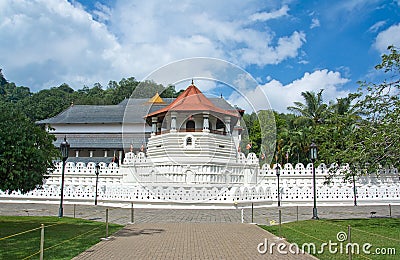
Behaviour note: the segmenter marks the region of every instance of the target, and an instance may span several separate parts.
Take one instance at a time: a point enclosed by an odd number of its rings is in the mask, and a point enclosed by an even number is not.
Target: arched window
[[[195,130],[195,122],[192,120],[188,120],[186,123],[186,131],[189,132],[194,132]]]

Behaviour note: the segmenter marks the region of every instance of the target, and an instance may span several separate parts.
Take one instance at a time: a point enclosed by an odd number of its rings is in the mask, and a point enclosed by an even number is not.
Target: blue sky
[[[158,68],[174,61],[195,57],[207,57],[221,59],[241,67],[257,80],[259,90],[266,94],[273,109],[282,111],[294,101],[301,100],[300,93],[307,90],[316,91],[323,88],[326,101],[344,96],[357,88],[356,82],[360,80],[373,81],[383,77],[373,69],[389,44],[400,46],[400,1],[356,0],[332,1],[155,1],[107,0],[93,1],[63,0],[2,0],[0,4],[0,65],[6,78],[18,85],[28,86],[34,91],[59,85],[65,82],[76,89],[99,82],[105,87],[110,79],[118,81],[123,77],[134,77],[141,80]],[[232,103],[241,105],[241,100],[227,92],[223,94]],[[261,99],[254,104],[256,110],[265,108]],[[219,86],[205,83],[207,91]],[[256,89],[246,89],[249,95],[256,95]],[[202,89],[201,82],[197,86]]]

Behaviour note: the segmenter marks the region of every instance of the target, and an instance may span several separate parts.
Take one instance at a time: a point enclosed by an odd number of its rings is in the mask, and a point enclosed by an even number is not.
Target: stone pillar
[[[162,124],[161,123],[157,123],[157,132],[161,134],[162,128]]]
[[[156,135],[157,129],[157,124],[158,118],[156,117],[152,117],[152,130],[151,134],[152,136]]]
[[[203,113],[203,132],[210,132],[209,127],[209,114],[207,113]]]
[[[176,119],[177,113],[175,112],[171,112],[171,123],[170,132],[176,132]]]
[[[75,157],[79,157],[79,150],[76,150],[75,153]]]
[[[89,157],[93,157],[93,150],[90,150],[89,153]]]
[[[227,116],[223,119],[225,119],[225,123],[226,129],[227,134],[229,135],[231,134],[230,130],[231,126],[230,127],[231,118],[228,116]]]
[[[104,150],[104,157],[108,157],[108,151],[106,150]]]
[[[119,165],[121,165],[122,161],[122,152],[120,149],[119,154],[119,158],[118,156],[119,161]]]

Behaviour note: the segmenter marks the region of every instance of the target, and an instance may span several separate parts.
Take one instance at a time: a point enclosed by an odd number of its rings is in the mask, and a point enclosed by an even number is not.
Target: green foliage
[[[73,90],[68,85],[64,84],[59,87],[48,89],[42,90],[38,92],[33,94],[28,98],[26,98],[18,102],[17,105],[21,111],[23,111],[28,117],[34,121],[44,119],[55,116],[67,108],[71,103],[73,99],[71,95]]]
[[[314,125],[322,123],[326,116],[327,104],[323,103],[322,95],[323,89],[322,89],[316,94],[311,91],[302,92],[301,94],[305,100],[304,104],[300,102],[294,102],[295,106],[288,107],[288,110],[293,112],[300,116],[296,119],[297,123],[309,125]]]
[[[53,168],[52,160],[57,157],[58,153],[53,144],[54,136],[50,135],[43,129],[36,125],[21,112],[15,109],[13,105],[0,102],[0,109],[2,112],[0,115],[0,190],[11,192],[15,190],[19,190],[24,193],[36,188],[42,184],[44,176],[47,172],[47,170]]]
[[[400,116],[400,55],[397,48],[391,46],[387,49],[391,52],[382,56],[382,63],[376,66],[376,69],[381,70],[386,74],[389,80],[384,80],[380,83],[374,83],[360,82],[360,88],[357,94],[361,97],[356,106],[364,117],[356,125],[351,135],[346,139],[348,146],[337,154],[342,158],[343,162],[349,163],[351,167],[349,174],[362,174],[359,169],[365,169],[365,172],[376,172],[383,168],[399,168],[400,148],[400,124],[399,120]]]

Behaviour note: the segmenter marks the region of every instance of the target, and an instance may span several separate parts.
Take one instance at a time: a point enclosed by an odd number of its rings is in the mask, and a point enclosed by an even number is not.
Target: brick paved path
[[[75,259],[314,259],[308,255],[281,255],[276,253],[260,255],[256,247],[266,239],[271,243],[281,242],[271,234],[252,224],[240,224],[241,220],[241,209],[147,209],[139,208],[134,210],[134,224],[128,225],[110,240],[101,242],[80,255]],[[389,212],[389,205],[373,206],[332,206],[318,207],[319,217],[335,219],[356,218],[369,218],[371,210],[376,212],[375,217],[386,217],[391,213],[393,217],[400,217],[400,205],[392,205]],[[58,216],[58,204],[8,203],[1,202],[0,207],[0,215],[31,216]],[[75,207],[75,216],[80,218],[105,221],[105,211],[106,207],[102,206],[65,204],[64,209],[64,216],[73,217]],[[306,206],[302,207],[281,207],[283,222],[299,220],[310,219],[313,207]],[[130,220],[131,212],[130,205],[126,204],[123,208],[109,207],[109,220],[114,223],[127,224]],[[278,210],[275,206],[267,208],[254,208],[253,222],[258,223],[267,223],[271,220],[277,221]],[[244,223],[251,223],[251,208],[247,208],[243,210]]]
[[[260,254],[257,249],[258,245],[268,239],[268,243],[280,243],[284,241],[277,238],[265,231],[255,225],[249,224],[215,223],[142,223],[127,226],[108,241],[102,241],[73,259],[75,260],[92,259],[207,259],[317,259],[311,256],[302,254],[298,255],[289,254],[285,255],[278,254],[274,249],[272,253]]]
[[[134,223],[169,223],[173,222],[214,223],[241,223],[241,209],[162,209],[136,208],[134,211]],[[320,218],[338,219],[357,218],[369,218],[371,210],[376,212],[375,217],[387,217],[390,213],[388,205],[383,205],[379,206],[318,206],[318,214]],[[58,204],[6,203],[0,202],[0,215],[23,216],[58,216]],[[86,205],[75,205],[75,216],[79,218],[96,220],[105,222],[105,211],[106,207],[102,206]],[[298,215],[298,220],[309,220],[312,216],[312,207],[308,206],[300,207],[281,207],[282,215],[282,222],[296,221]],[[260,224],[269,224],[270,220],[278,221],[278,211],[277,207],[269,207],[267,208],[254,208],[253,222]],[[110,222],[121,224],[125,225],[131,221],[131,212],[130,205],[126,204],[124,208],[113,207],[109,207],[109,218]],[[64,216],[70,217],[74,216],[74,204],[66,204],[64,207]],[[252,223],[251,208],[245,208],[243,212],[244,223]],[[400,205],[392,205],[391,210],[392,217],[400,217]]]

